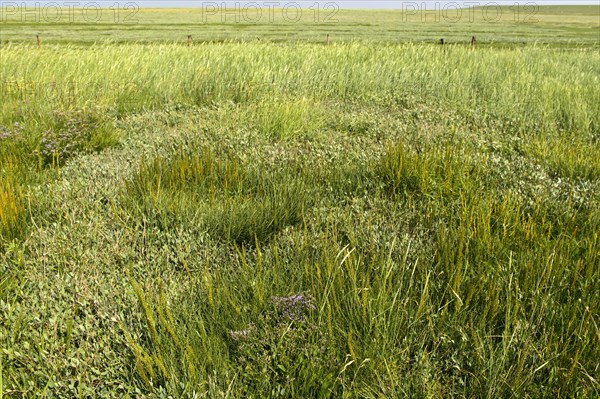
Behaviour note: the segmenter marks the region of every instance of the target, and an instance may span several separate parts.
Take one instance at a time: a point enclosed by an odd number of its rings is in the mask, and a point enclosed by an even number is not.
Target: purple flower
[[[22,128],[18,122],[14,122],[14,128],[12,129],[8,127],[1,125],[0,126],[0,140],[2,140],[12,138],[18,135],[22,132]]]
[[[288,297],[275,296],[271,297],[271,302],[276,308],[278,312],[280,320],[283,319],[287,319],[293,321],[297,321],[304,322],[306,313],[316,308],[312,302],[312,299],[300,294],[296,294]]]

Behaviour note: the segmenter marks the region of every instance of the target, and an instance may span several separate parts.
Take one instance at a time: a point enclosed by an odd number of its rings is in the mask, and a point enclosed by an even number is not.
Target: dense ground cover
[[[303,43],[202,43],[190,48],[176,44],[67,45],[50,43],[39,50],[14,42],[2,44],[0,127],[0,397],[319,397],[597,397],[599,345],[598,314],[600,203],[600,55],[589,45],[566,48],[547,45],[484,47],[473,51],[464,46],[349,42],[330,45]]]

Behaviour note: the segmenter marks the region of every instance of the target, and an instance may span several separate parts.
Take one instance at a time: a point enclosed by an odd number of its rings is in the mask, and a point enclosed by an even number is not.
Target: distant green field
[[[599,46],[600,24],[600,6],[521,6],[502,7],[418,11],[306,9],[301,10],[265,9],[259,12],[253,9],[226,10],[202,9],[110,9],[85,11],[62,9],[58,11],[23,13],[22,9],[2,9],[0,38],[2,42],[17,42],[35,43],[35,35],[39,33],[45,43],[71,43],[88,44],[96,42],[187,42],[187,35],[192,35],[194,41],[294,41],[323,42],[329,33],[333,42],[362,41],[395,42],[437,42],[442,37],[449,43],[467,43],[475,35],[481,45],[497,44],[522,44],[539,43],[557,45]]]
[[[387,11],[340,11],[335,22],[306,13],[300,22],[222,23],[218,14],[203,22],[201,10],[142,10],[134,23],[114,23],[114,15],[102,12],[102,21],[22,22],[17,15],[2,15],[0,55],[0,398],[455,398],[596,398],[600,396],[600,96],[599,7],[544,7],[537,10],[503,8],[501,21],[420,22],[420,15]]]

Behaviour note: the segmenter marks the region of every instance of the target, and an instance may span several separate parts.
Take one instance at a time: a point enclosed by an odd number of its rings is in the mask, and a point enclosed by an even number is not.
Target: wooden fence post
[[[471,43],[471,47],[474,51],[476,43],[476,39],[475,36],[472,36]]]
[[[41,48],[41,40],[39,34],[36,35],[37,40],[38,48]]]
[[[326,44],[329,45],[330,43],[330,36],[329,32],[326,36]]]
[[[190,35],[188,35],[188,47],[191,47],[192,36]]]

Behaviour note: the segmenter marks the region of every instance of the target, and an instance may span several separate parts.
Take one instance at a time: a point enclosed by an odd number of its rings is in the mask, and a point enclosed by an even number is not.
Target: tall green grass
[[[23,233],[24,220],[26,217],[25,200],[23,190],[18,183],[12,182],[4,177],[0,183],[0,243],[10,242],[14,238],[18,237]]]
[[[283,52],[279,44],[204,44],[190,49],[172,45],[99,46],[85,49],[64,46],[47,48],[40,51],[9,45],[3,48],[3,62],[0,72],[4,78],[2,118],[40,124],[54,110],[67,110],[93,106],[109,112],[121,113],[173,104],[210,104],[215,101],[252,102],[258,98],[305,97],[316,100],[381,101],[391,104],[410,98],[437,100],[442,107],[455,107],[475,116],[507,120],[523,131],[535,129],[566,131],[586,130],[597,133],[599,124],[596,111],[599,65],[597,52],[569,51],[533,46],[520,49],[482,49],[476,52],[457,47],[447,48],[425,45],[383,45],[378,47],[355,43],[327,47],[303,44],[288,44]],[[25,66],[20,61],[25,57],[29,60]]]

